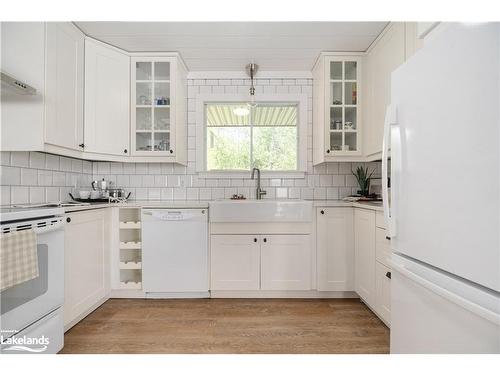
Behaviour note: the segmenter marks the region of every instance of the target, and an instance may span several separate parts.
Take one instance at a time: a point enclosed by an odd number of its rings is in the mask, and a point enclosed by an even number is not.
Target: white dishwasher
[[[143,289],[148,298],[195,297],[207,297],[209,288],[208,275],[208,209],[169,209],[159,208],[157,209],[142,209],[142,241]]]

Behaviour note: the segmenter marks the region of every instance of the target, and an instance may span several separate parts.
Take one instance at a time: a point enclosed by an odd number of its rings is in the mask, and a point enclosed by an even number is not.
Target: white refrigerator
[[[390,163],[391,185],[389,194],[387,178],[383,178],[385,214],[391,238],[392,256],[391,307],[391,353],[500,353],[500,162],[500,23],[462,24],[455,23],[441,26],[423,48],[391,74],[391,104],[387,111],[384,135],[383,177],[387,177]]]

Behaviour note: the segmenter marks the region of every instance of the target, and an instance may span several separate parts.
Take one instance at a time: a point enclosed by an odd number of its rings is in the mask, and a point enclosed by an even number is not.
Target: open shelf
[[[126,221],[124,222],[120,222],[120,229],[140,229],[141,227],[141,222],[139,221]]]
[[[138,241],[131,241],[127,242],[120,242],[120,249],[124,250],[129,249],[141,249],[142,242]]]
[[[125,262],[121,261],[123,262],[120,262],[120,269],[123,270],[142,269],[142,263],[140,262],[129,261]]]
[[[126,281],[122,282],[120,282],[120,287],[121,289],[134,290],[141,290],[142,288],[142,282]]]

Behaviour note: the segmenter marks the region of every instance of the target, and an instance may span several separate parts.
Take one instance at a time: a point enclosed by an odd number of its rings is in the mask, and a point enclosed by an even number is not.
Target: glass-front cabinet
[[[322,54],[313,70],[314,84],[313,121],[315,132],[319,137],[315,138],[314,164],[316,164],[331,160],[348,160],[353,157],[359,157],[361,153],[360,92],[361,56],[352,56],[329,54]]]
[[[131,105],[132,111],[131,117],[132,123],[132,151],[135,156],[168,156],[177,159],[178,154],[184,147],[185,140],[186,116],[181,114],[186,111],[185,76],[181,71],[182,65],[176,57],[133,57],[131,67],[132,81]],[[185,134],[182,139],[180,133]]]

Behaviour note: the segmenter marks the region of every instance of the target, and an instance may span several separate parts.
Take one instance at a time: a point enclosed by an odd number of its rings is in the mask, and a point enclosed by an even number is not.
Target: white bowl
[[[90,191],[79,191],[79,197],[82,199],[89,199],[90,195]]]

